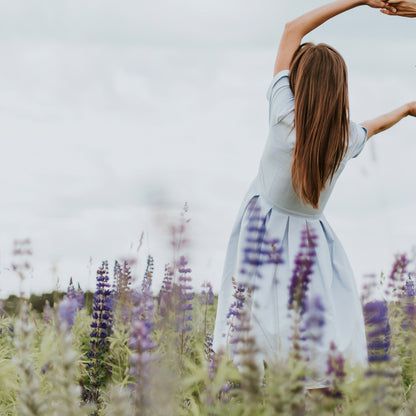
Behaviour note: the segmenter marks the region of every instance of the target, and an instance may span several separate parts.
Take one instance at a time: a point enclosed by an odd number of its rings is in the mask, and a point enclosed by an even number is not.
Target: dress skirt
[[[309,218],[284,212],[260,195],[249,193],[244,200],[232,231],[228,246],[218,304],[214,335],[214,350],[224,349],[229,352],[231,333],[229,311],[233,301],[233,277],[237,283],[256,284],[251,294],[250,310],[251,318],[250,323],[259,352],[257,358],[258,362],[273,360],[286,359],[292,347],[293,320],[288,308],[290,297],[289,289],[296,264],[296,258],[302,247],[302,232],[306,229],[313,235],[316,246],[311,257],[312,271],[306,295],[308,304],[318,308],[314,313],[320,314],[320,324],[313,337],[313,355],[309,362],[317,376],[307,381],[307,388],[319,388],[329,385],[326,374],[328,353],[332,342],[350,364],[367,365],[367,351],[364,322],[361,304],[353,272],[343,247],[324,216],[317,218]],[[266,256],[271,241],[275,240],[273,251],[279,253],[279,263],[271,262],[260,262],[256,267],[256,273],[250,276],[251,282],[246,281],[248,273],[245,257],[252,241],[253,219],[261,223],[264,233],[262,246],[257,249]]]

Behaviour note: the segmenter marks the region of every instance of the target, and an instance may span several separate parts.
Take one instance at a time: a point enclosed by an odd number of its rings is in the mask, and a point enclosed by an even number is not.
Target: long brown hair
[[[319,208],[319,197],[321,192],[337,170],[348,147],[349,133],[349,108],[347,70],[345,62],[339,53],[329,45],[306,43],[300,46],[295,53],[290,64],[289,83],[294,94],[295,110],[295,122],[296,140],[294,148],[292,164],[292,184],[299,198],[304,202],[311,205],[315,208]]]

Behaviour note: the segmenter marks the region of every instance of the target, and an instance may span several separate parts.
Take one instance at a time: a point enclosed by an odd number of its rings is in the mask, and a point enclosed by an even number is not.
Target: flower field
[[[412,262],[404,255],[398,255],[388,276],[372,277],[364,288],[362,302],[366,324],[369,359],[368,368],[351,368],[334,344],[328,353],[327,366],[328,388],[318,393],[305,393],[305,380],[312,375],[305,359],[303,345],[305,322],[310,339],[319,342],[319,330],[325,324],[319,316],[320,306],[319,299],[305,304],[308,281],[313,275],[313,236],[304,235],[290,287],[291,299],[288,309],[293,313],[293,348],[288,360],[263,363],[260,369],[256,361],[256,340],[250,333],[250,319],[245,303],[256,286],[234,281],[235,301],[229,313],[229,319],[233,320],[231,342],[235,359],[231,361],[226,352],[212,350],[212,336],[217,300],[208,281],[200,289],[193,286],[191,269],[184,254],[187,219],[182,215],[180,224],[172,228],[173,261],[166,267],[162,287],[157,291],[152,288],[153,258],[149,255],[145,275],[139,280],[133,278],[129,261],[116,262],[112,267],[104,260],[96,275],[96,288],[92,304],[86,304],[84,292],[70,281],[66,295],[51,307],[47,301],[42,312],[38,312],[22,297],[17,315],[0,311],[0,415],[127,415],[337,415],[416,415],[416,389],[415,285]],[[387,300],[378,300],[372,297],[376,286],[383,291]],[[249,267],[261,268],[263,263],[251,257],[246,260]],[[277,265],[276,252],[272,248],[268,258]],[[24,270],[16,270],[24,280]]]

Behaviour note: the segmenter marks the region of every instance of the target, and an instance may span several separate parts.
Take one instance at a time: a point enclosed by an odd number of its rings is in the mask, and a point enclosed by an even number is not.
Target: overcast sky
[[[93,288],[96,269],[102,260],[137,256],[140,277],[148,254],[154,254],[156,266],[155,281],[161,282],[163,265],[170,260],[168,225],[177,217],[185,201],[189,204],[191,220],[189,254],[196,288],[209,279],[218,290],[228,237],[242,198],[256,172],[267,134],[267,103],[265,95],[270,82],[279,39],[285,21],[325,2],[305,0],[291,1],[173,1],[101,0],[39,1],[24,0],[11,2],[0,1],[0,52],[3,58],[0,68],[0,116],[3,150],[0,154],[0,181],[2,189],[0,204],[0,297],[19,290],[18,278],[11,271],[13,239],[32,238],[32,271],[23,289],[38,292],[68,285],[70,276],[84,288]],[[407,120],[376,138],[343,172],[325,213],[344,245],[360,283],[364,273],[387,271],[396,251],[410,251],[416,239],[415,142],[416,120]],[[416,20],[386,16],[363,6],[333,20],[311,34],[307,40],[330,43],[342,53],[349,67],[351,115],[358,123],[416,98]],[[140,233],[144,232],[143,245],[138,252]]]

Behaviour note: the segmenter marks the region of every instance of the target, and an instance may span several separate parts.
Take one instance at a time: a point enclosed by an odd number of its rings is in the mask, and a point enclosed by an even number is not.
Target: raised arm
[[[338,0],[313,10],[305,14],[286,24],[280,43],[274,69],[274,76],[283,69],[288,69],[293,55],[296,50],[299,46],[304,36],[331,18],[341,13],[358,6],[365,5],[376,8],[386,8],[386,1],[382,0]]]
[[[379,133],[388,129],[394,125],[405,117],[410,115],[416,117],[416,101],[404,105],[388,113],[382,115],[374,119],[363,122],[360,124],[368,130],[367,140],[374,135]]]
[[[416,18],[416,0],[389,0],[387,4],[385,9],[380,9],[384,14],[398,16]]]

